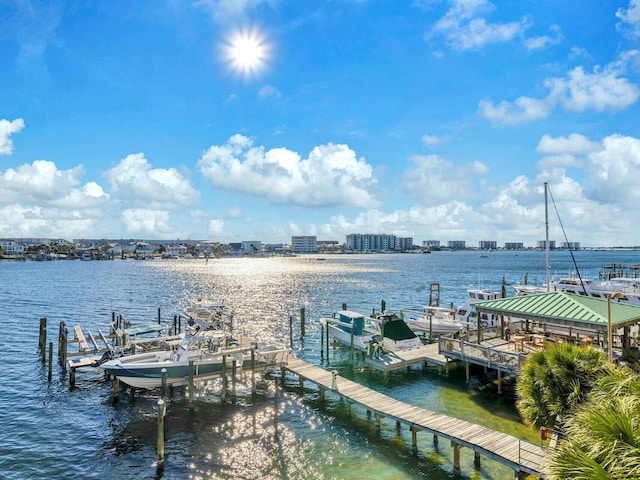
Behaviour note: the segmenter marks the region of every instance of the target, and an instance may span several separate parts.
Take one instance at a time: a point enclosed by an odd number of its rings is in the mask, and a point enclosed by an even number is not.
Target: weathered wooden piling
[[[301,308],[300,311],[300,338],[304,340],[305,334],[305,321],[306,317],[305,308]]]
[[[46,348],[47,326],[47,320],[45,316],[40,318],[39,341],[39,348],[41,352],[41,358],[43,362],[46,360]]]
[[[290,348],[293,348],[293,316],[289,316],[289,337],[290,343],[289,341]]]
[[[158,407],[157,414],[158,414],[157,433],[157,471],[162,472],[164,468],[164,455],[165,429],[164,425],[165,409],[165,401],[161,398],[157,403]]]
[[[48,373],[48,381],[51,382],[52,378],[52,373],[53,353],[53,342],[49,342],[49,352]]]
[[[161,373],[162,376],[161,381],[161,396],[164,401],[166,401],[167,391],[167,372],[166,368],[162,368]]]
[[[237,360],[234,356],[234,358],[232,361],[232,380],[231,378],[232,385],[232,389],[231,393],[232,403],[235,404],[236,400],[236,380],[237,364]]]
[[[227,392],[228,384],[227,374],[226,367],[226,359],[227,361],[226,355],[222,355],[222,368],[221,372],[222,378],[222,386],[221,399],[223,403],[226,401]]]

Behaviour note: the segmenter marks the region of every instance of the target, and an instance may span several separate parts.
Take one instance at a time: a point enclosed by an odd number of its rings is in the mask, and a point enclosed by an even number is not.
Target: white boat
[[[467,290],[467,300],[455,310],[455,319],[463,324],[465,328],[472,330],[478,329],[478,323],[481,328],[495,327],[499,325],[499,320],[491,314],[483,313],[479,317],[473,305],[475,303],[502,298],[502,293],[488,289],[484,289],[469,287]]]
[[[463,323],[456,319],[456,313],[454,309],[432,306],[426,306],[420,311],[404,310],[405,323],[415,332],[421,334],[427,334],[430,338],[441,335],[454,335],[462,331],[466,327]]]
[[[403,320],[395,314],[385,312],[372,317],[348,310],[341,310],[335,313],[335,317],[320,319],[328,325],[329,333],[333,340],[356,349],[368,352],[373,345],[380,347],[385,351],[394,351],[422,346],[422,342]]]
[[[244,362],[244,352],[237,347],[224,347],[227,340],[227,334],[220,330],[203,330],[196,327],[186,334],[177,350],[164,350],[148,352],[115,358],[103,363],[100,367],[124,383],[134,387],[143,388],[154,388],[162,386],[163,370],[166,370],[166,385],[188,385],[190,362],[193,361],[194,371],[194,378],[199,379],[210,377],[219,374],[222,369],[224,359],[229,368],[236,359],[236,365],[241,367]]]
[[[546,284],[542,286],[535,286],[523,284],[518,284],[512,285],[515,291],[515,296],[543,293],[550,291],[559,291],[581,295],[596,298],[605,299],[610,295],[617,292],[621,293],[625,296],[618,300],[622,303],[626,303],[640,306],[640,279],[634,278],[625,278],[619,277],[608,280],[598,281],[591,279],[586,279],[571,275],[572,276],[558,277],[551,278],[548,289]]]

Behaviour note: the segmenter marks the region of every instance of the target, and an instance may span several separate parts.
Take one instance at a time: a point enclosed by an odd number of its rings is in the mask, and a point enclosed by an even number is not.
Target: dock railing
[[[451,337],[442,336],[438,338],[439,349],[439,353],[451,359],[456,359],[498,370],[508,373],[517,373],[527,356],[517,352],[511,352],[503,350],[490,346],[482,345]]]

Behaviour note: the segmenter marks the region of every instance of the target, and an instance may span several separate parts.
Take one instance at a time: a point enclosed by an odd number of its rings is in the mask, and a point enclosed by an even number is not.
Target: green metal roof
[[[540,320],[559,320],[584,324],[603,326],[608,324],[607,307],[607,301],[575,294],[554,291],[546,293],[528,295],[491,300],[473,304],[476,310],[500,315]],[[616,299],[611,299],[611,324],[617,328],[638,323],[640,322],[640,306],[619,303]]]

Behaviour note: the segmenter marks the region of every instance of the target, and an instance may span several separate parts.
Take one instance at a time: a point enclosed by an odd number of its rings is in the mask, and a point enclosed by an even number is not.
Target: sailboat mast
[[[545,229],[546,235],[545,242],[546,264],[546,278],[547,292],[551,291],[550,290],[550,268],[551,270],[550,261],[550,255],[549,232],[548,207],[548,201],[547,197],[548,189],[548,182],[544,182],[545,204]]]

